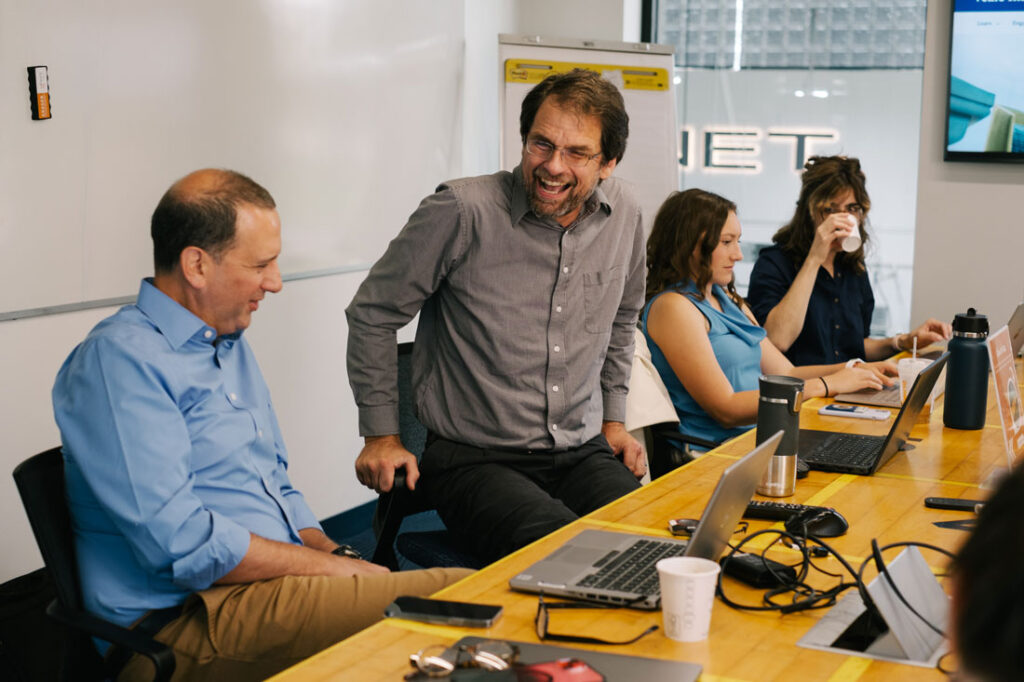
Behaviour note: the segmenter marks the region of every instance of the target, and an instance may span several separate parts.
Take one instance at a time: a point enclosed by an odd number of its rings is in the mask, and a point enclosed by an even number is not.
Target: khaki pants
[[[318,652],[381,619],[386,606],[398,595],[427,596],[470,574],[468,569],[433,569],[352,577],[290,576],[248,584],[217,586],[190,596],[180,617],[161,629],[155,638],[173,648],[176,660],[175,680],[254,680],[263,679]],[[153,668],[148,659],[135,654],[118,677],[119,682],[152,679]]]

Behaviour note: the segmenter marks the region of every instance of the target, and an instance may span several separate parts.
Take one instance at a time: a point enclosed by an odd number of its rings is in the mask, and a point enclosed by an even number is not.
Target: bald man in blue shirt
[[[280,222],[272,196],[252,180],[232,171],[202,170],[184,177],[165,194],[152,218],[155,276],[142,282],[137,301],[98,324],[62,365],[53,390],[54,410],[62,436],[66,481],[85,607],[103,618],[151,633],[175,649],[176,679],[262,679],[377,621],[389,601],[399,594],[427,595],[467,574],[458,568],[390,574],[387,569],[351,556],[326,536],[300,493],[289,482],[287,454],[268,391],[251,350],[242,335],[264,296],[283,287],[277,261],[281,246]],[[148,662],[135,655],[118,679],[142,679],[151,675]]]

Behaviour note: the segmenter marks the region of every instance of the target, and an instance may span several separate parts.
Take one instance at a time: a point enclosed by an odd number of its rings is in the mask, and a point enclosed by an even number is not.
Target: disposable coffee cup
[[[720,566],[717,562],[697,557],[672,557],[658,561],[656,565],[660,582],[664,633],[671,639],[683,642],[693,642],[705,640],[708,636],[712,609]]]
[[[931,360],[923,358],[901,358],[897,364],[900,389],[900,397],[902,403],[904,401],[920,372],[931,364]]]
[[[850,213],[850,217],[853,224],[851,233],[845,237],[841,243],[841,247],[843,251],[852,253],[861,247],[862,241],[860,234],[859,223],[857,219]]]
[[[862,240],[859,234],[859,230],[855,227],[855,231],[844,238],[841,244],[843,251],[852,253],[858,250],[862,244]]]

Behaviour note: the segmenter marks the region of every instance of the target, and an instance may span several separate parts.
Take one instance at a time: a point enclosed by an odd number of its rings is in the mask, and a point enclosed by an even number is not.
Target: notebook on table
[[[588,529],[573,537],[551,554],[511,579],[509,584],[512,589],[652,610],[660,606],[660,585],[655,565],[660,559],[672,556],[694,556],[717,560],[723,552],[782,437],[781,430],[724,470],[693,534],[688,541],[609,531]]]
[[[532,664],[568,658],[574,658],[584,661],[591,667],[610,681],[636,679],[641,679],[647,682],[697,682],[703,669],[700,664],[672,660],[656,659],[589,649],[585,650],[544,644],[510,641],[519,651],[518,661],[522,664]],[[456,641],[456,646],[471,646],[485,642],[486,638],[469,636]],[[553,679],[574,680],[572,671],[568,671],[564,678],[558,676]]]
[[[871,475],[905,445],[910,432],[925,404],[929,400],[931,392],[949,357],[948,351],[919,373],[894,421],[889,433],[883,437],[820,430],[800,429],[798,447],[799,458],[814,470],[828,471],[861,475]]]

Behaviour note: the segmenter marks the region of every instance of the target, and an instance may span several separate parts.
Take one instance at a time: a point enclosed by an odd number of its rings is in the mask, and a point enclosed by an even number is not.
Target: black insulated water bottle
[[[948,348],[950,355],[947,363],[943,421],[946,427],[968,430],[980,429],[984,426],[987,403],[989,362],[986,340],[989,330],[987,316],[977,313],[974,308],[969,308],[966,314],[957,314],[952,324],[953,332]]]

